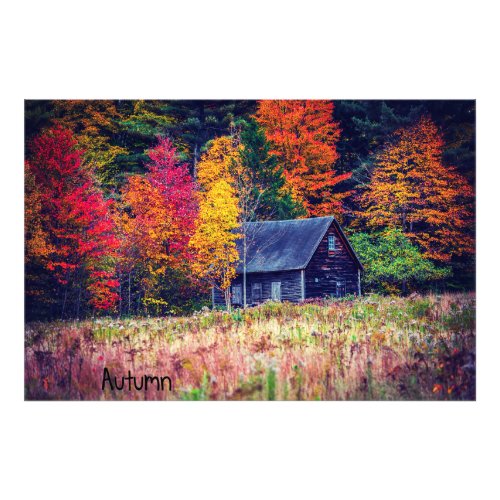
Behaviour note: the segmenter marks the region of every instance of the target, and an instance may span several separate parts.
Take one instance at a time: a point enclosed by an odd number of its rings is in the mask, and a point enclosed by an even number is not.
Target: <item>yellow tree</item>
[[[203,155],[197,171],[197,180],[202,192],[208,191],[214,182],[223,179],[229,184],[234,186],[234,182],[236,174],[241,174],[241,162],[240,151],[242,147],[236,137],[228,136],[223,136],[215,139],[211,142],[208,151]]]
[[[190,242],[190,246],[195,250],[197,258],[193,262],[193,271],[201,278],[208,280],[212,285],[223,292],[228,310],[231,303],[230,288],[231,282],[236,275],[236,268],[239,257],[235,242],[239,236],[235,232],[238,226],[238,212],[237,199],[231,185],[221,178],[214,182],[210,189],[201,195],[199,214],[196,225],[195,233]]]
[[[196,253],[196,258],[193,263],[193,270],[199,277],[207,280],[215,287],[223,292],[228,310],[231,304],[230,285],[236,274],[236,268],[239,258],[236,241],[239,237],[237,230],[239,226],[239,208],[235,185],[241,161],[239,154],[240,146],[234,138],[226,136],[215,139],[198,165],[199,201],[199,213],[196,223],[195,233],[191,240],[190,245]]]

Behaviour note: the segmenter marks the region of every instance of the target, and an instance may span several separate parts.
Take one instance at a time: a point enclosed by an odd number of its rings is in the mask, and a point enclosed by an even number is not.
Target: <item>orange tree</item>
[[[334,214],[338,216],[343,212],[342,201],[349,193],[338,192],[337,184],[351,177],[350,173],[337,175],[334,166],[338,156],[336,144],[340,136],[340,125],[333,120],[333,102],[324,100],[265,100],[259,102],[255,117],[266,133],[266,137],[272,146],[271,152],[276,155],[284,169],[285,175],[295,201],[299,202],[309,215],[317,216]]]
[[[392,139],[376,157],[376,164],[370,184],[360,197],[360,204],[363,209],[359,214],[369,228],[373,230],[399,227],[412,241],[418,244],[423,251],[423,256],[439,262],[448,262],[455,256],[465,256],[474,254],[474,238],[472,229],[474,225],[472,201],[474,194],[472,187],[468,183],[455,169],[444,165],[442,158],[444,144],[442,136],[437,127],[429,117],[424,116],[413,126],[398,130]]]
[[[145,176],[136,175],[130,176],[122,192],[122,208],[119,218],[119,233],[121,237],[121,272],[127,277],[128,289],[123,293],[127,298],[128,312],[131,313],[131,302],[132,274],[134,274],[140,290],[135,294],[142,298],[142,302],[145,306],[152,305],[156,314],[165,306],[169,306],[175,299],[171,296],[162,298],[161,293],[165,276],[170,276],[174,273],[187,274],[187,267],[192,258],[192,253],[188,246],[189,240],[193,233],[197,209],[197,204],[194,192],[195,186],[186,164],[179,161],[176,149],[169,139],[161,138],[155,147],[148,151],[149,162],[146,164],[147,172]]]

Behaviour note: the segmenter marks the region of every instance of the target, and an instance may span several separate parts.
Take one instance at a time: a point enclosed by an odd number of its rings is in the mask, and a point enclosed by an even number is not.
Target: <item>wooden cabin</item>
[[[245,224],[244,229],[246,244],[246,266],[244,256],[244,239],[240,238],[237,243],[240,260],[237,269],[237,275],[231,286],[231,301],[234,306],[242,306],[244,302],[243,285],[243,274],[246,267],[246,303],[250,306],[269,300],[298,302],[309,298],[330,296],[341,297],[347,294],[361,295],[361,274],[363,267],[344,233],[335,218],[331,216],[296,220],[258,222]],[[212,291],[212,301],[214,306],[225,305],[224,294],[215,287]]]

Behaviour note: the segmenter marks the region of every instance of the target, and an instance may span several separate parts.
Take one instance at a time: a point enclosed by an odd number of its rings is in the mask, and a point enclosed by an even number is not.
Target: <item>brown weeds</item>
[[[444,294],[403,298],[369,296],[354,300],[317,300],[298,305],[269,303],[243,311],[225,312],[207,311],[186,317],[116,319],[106,318],[94,321],[41,323],[27,324],[25,338],[25,399],[141,400],[146,399],[290,400],[429,399],[475,399],[475,298],[473,294]],[[102,390],[104,366],[114,376],[126,376],[129,371],[138,378],[144,375],[168,376],[172,380],[173,392],[152,390]]]

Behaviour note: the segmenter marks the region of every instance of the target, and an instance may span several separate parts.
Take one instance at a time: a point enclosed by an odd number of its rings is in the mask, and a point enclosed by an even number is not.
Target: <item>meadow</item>
[[[70,322],[27,323],[25,330],[25,399],[30,400],[313,400],[475,400],[475,295],[471,293],[446,293],[439,295],[414,295],[405,298],[369,295],[360,298],[324,299],[297,304],[269,302],[256,307],[231,312],[204,310],[187,317],[132,318],[122,319],[107,318]],[[113,375],[126,376],[129,371],[138,378],[144,375],[168,376],[172,383],[172,390],[119,390],[102,389],[104,367]]]

